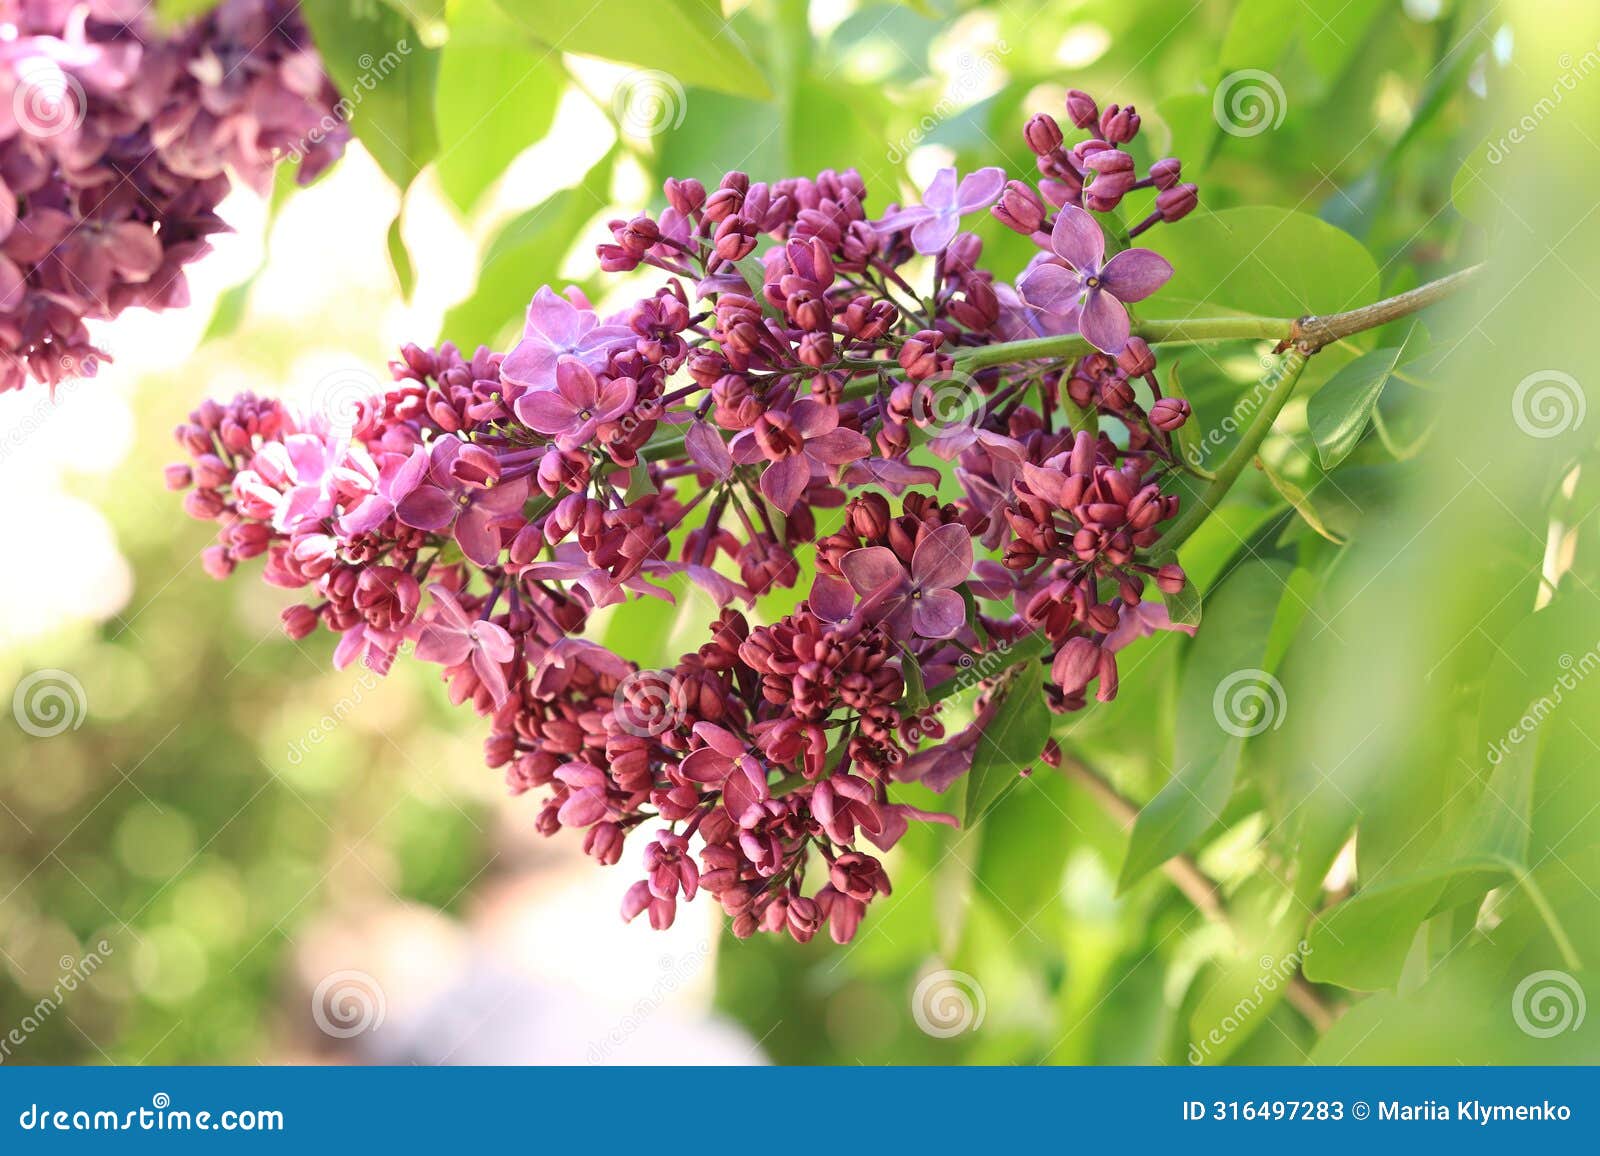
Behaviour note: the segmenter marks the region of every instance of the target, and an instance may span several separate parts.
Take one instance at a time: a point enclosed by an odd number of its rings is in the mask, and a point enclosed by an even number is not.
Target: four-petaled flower
[[[417,658],[449,667],[459,666],[470,659],[473,670],[499,707],[510,695],[503,664],[511,661],[515,653],[515,644],[506,630],[498,624],[469,616],[452,592],[440,585],[433,585],[428,588],[435,601],[435,614],[419,629],[415,651]]]
[[[872,451],[871,442],[859,431],[839,427],[839,409],[811,398],[801,398],[786,411],[763,414],[754,427],[737,435],[730,447],[733,460],[741,464],[751,464],[765,459],[771,462],[760,478],[761,491],[784,515],[791,512],[817,470],[862,459]]]
[[[544,389],[555,383],[559,359],[573,356],[590,370],[603,370],[612,352],[634,343],[635,335],[626,325],[602,323],[586,302],[579,305],[543,286],[534,297],[528,309],[523,337],[501,364],[501,375],[506,382],[527,389]]]
[[[538,389],[524,394],[514,403],[518,418],[531,428],[554,438],[559,449],[573,451],[591,438],[599,426],[622,415],[634,404],[637,386],[632,378],[614,378],[601,385],[587,366],[576,357],[561,356],[556,363],[556,390]]]
[[[922,204],[901,209],[874,223],[878,230],[885,233],[911,229],[911,244],[918,253],[931,256],[944,250],[956,235],[961,217],[986,208],[996,201],[1005,186],[1005,172],[998,167],[985,167],[970,174],[958,184],[956,168],[941,169],[924,192]]]
[[[1080,334],[1098,349],[1114,355],[1122,350],[1130,334],[1130,324],[1125,303],[1140,301],[1154,293],[1172,276],[1173,268],[1163,257],[1149,249],[1128,249],[1104,261],[1105,237],[1099,225],[1087,211],[1070,205],[1060,210],[1051,236],[1051,249],[1069,268],[1050,260],[1035,266],[1022,277],[1018,287],[1026,303],[1047,313],[1065,313],[1077,307]]]
[[[881,545],[846,552],[839,564],[841,572],[863,599],[862,611],[877,613],[892,631],[902,633],[907,622],[914,633],[926,639],[952,638],[967,621],[964,598],[954,588],[968,577],[975,560],[969,533],[960,523],[952,523],[927,533],[913,550],[909,574],[894,551]]]
[[[520,512],[531,490],[528,477],[499,482],[497,463],[483,448],[446,437],[433,445],[427,483],[418,486],[399,500],[394,510],[401,522],[416,529],[441,532],[453,526],[455,539],[466,556],[481,567],[495,564],[503,547],[498,522]]]
[[[695,735],[706,745],[695,750],[682,760],[679,770],[683,777],[697,783],[721,789],[723,803],[730,817],[743,825],[753,825],[760,820],[760,804],[770,796],[763,765],[746,744],[730,731],[709,722],[697,722],[693,729]]]

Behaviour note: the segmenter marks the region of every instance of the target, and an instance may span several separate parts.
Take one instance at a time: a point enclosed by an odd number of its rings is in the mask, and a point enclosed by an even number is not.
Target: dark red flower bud
[[[1022,181],[1012,180],[1007,183],[999,201],[991,210],[992,215],[1013,231],[1030,236],[1041,229],[1045,213],[1044,207],[1035,191]]]
[[[1174,595],[1182,591],[1187,581],[1186,574],[1182,567],[1172,562],[1159,568],[1156,574],[1156,582],[1159,589],[1165,594]]]
[[[1091,129],[1095,127],[1100,118],[1098,106],[1093,98],[1083,91],[1074,89],[1068,92],[1065,102],[1066,110],[1069,118],[1075,126],[1081,129]]]
[[[1187,401],[1171,397],[1159,399],[1151,408],[1149,414],[1151,424],[1164,432],[1170,432],[1184,425],[1191,414],[1191,407]]]
[[[1181,162],[1175,158],[1165,158],[1156,162],[1149,167],[1149,178],[1158,190],[1165,190],[1170,188],[1179,182],[1181,171]]]
[[[1163,221],[1170,223],[1180,219],[1192,211],[1198,203],[1198,193],[1197,186],[1193,184],[1183,184],[1161,191],[1156,198],[1156,209]]]
[[[1043,156],[1060,147],[1063,142],[1063,134],[1059,125],[1053,117],[1040,113],[1029,119],[1024,129],[1024,138],[1028,146],[1036,155]]]
[[[1129,377],[1142,377],[1152,372],[1156,366],[1155,355],[1145,340],[1135,335],[1130,337],[1123,349],[1117,356],[1117,363],[1122,372]]]
[[[1131,140],[1138,134],[1140,119],[1132,105],[1120,107],[1114,104],[1106,109],[1099,120],[1100,136],[1113,143],[1125,143]]]

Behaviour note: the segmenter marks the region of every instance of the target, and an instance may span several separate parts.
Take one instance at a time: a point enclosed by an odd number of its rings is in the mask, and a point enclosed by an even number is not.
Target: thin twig
[[[1178,889],[1207,920],[1223,926],[1231,926],[1231,919],[1217,883],[1207,875],[1194,859],[1181,854],[1163,864],[1163,870]],[[1140,809],[1089,765],[1072,755],[1063,753],[1061,772],[1070,780],[1085,788],[1107,814],[1124,827],[1132,826]],[[1319,1033],[1327,1031],[1337,1015],[1298,970],[1286,989],[1285,998]]]

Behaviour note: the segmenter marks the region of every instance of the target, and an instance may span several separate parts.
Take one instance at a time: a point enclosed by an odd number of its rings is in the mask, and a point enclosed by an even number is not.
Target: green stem
[[[1150,552],[1165,553],[1174,550],[1189,538],[1222,501],[1245,467],[1254,457],[1295,388],[1310,356],[1297,347],[1292,347],[1263,376],[1261,384],[1265,391],[1258,409],[1236,445],[1197,497],[1191,502],[1186,503]]]

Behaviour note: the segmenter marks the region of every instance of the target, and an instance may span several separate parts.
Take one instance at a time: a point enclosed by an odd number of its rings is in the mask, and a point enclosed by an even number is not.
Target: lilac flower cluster
[[[1161,489],[1188,406],[1161,395],[1152,350],[1128,331],[1125,304],[1154,290],[1170,270],[1153,254],[1128,249],[1109,259],[1097,218],[1142,182],[1111,154],[1137,130],[1137,114],[1074,95],[1068,109],[1100,126],[1094,150],[1065,152],[1055,122],[1030,122],[1044,183],[1005,182],[999,170],[939,174],[919,204],[870,215],[865,185],[854,171],[763,184],[732,172],[712,190],[693,180],[668,180],[663,213],[614,221],[598,259],[612,272],[650,267],[667,275],[657,290],[606,316],[575,290],[535,294],[521,339],[508,354],[408,347],[393,365],[394,387],[339,424],[251,395],[201,406],[177,434],[192,460],[169,471],[189,513],[220,525],[204,563],[218,577],[261,555],[269,583],[309,593],[283,615],[294,638],[325,627],[340,635],[334,661],[387,669],[405,644],[442,669],[452,697],[491,721],[485,754],[516,792],[541,791],[540,830],[582,829],[586,851],[604,864],[621,860],[627,835],[644,827],[643,876],[628,892],[623,911],[663,928],[702,889],[717,898],[740,936],[763,930],[848,941],[889,882],[879,858],[915,821],[956,822],[893,798],[897,783],[946,790],[966,769],[995,704],[991,683],[972,727],[950,738],[923,690],[1007,665],[1002,657],[1030,634],[1050,644],[1048,705],[1063,712],[1116,695],[1118,650],[1171,622],[1146,590],[1178,591],[1185,575],[1150,556],[1178,501]],[[691,582],[721,607],[706,642],[665,670],[648,670],[580,635],[593,612],[630,598],[664,598]],[[982,242],[961,223],[984,208],[1041,246],[1018,291],[981,268]],[[1104,351],[962,370],[972,353],[1015,338],[1076,331]],[[805,582],[806,596],[793,611],[763,625],[752,613],[761,594]],[[1195,202],[1188,190],[1157,210],[1174,219]],[[1161,195],[1176,190],[1177,161],[1162,161]]]
[[[265,194],[277,159],[294,148],[304,155],[298,178],[307,183],[341,154],[347,132],[311,133],[333,120],[337,95],[325,75],[293,0],[223,0],[207,15],[171,32],[159,29],[149,0],[0,0],[0,393],[36,380],[52,387],[66,376],[91,375],[105,355],[91,343],[84,321],[110,319],[133,306],[159,310],[187,304],[183,267],[208,252],[210,235],[227,230],[215,209],[230,187],[230,172]]]

